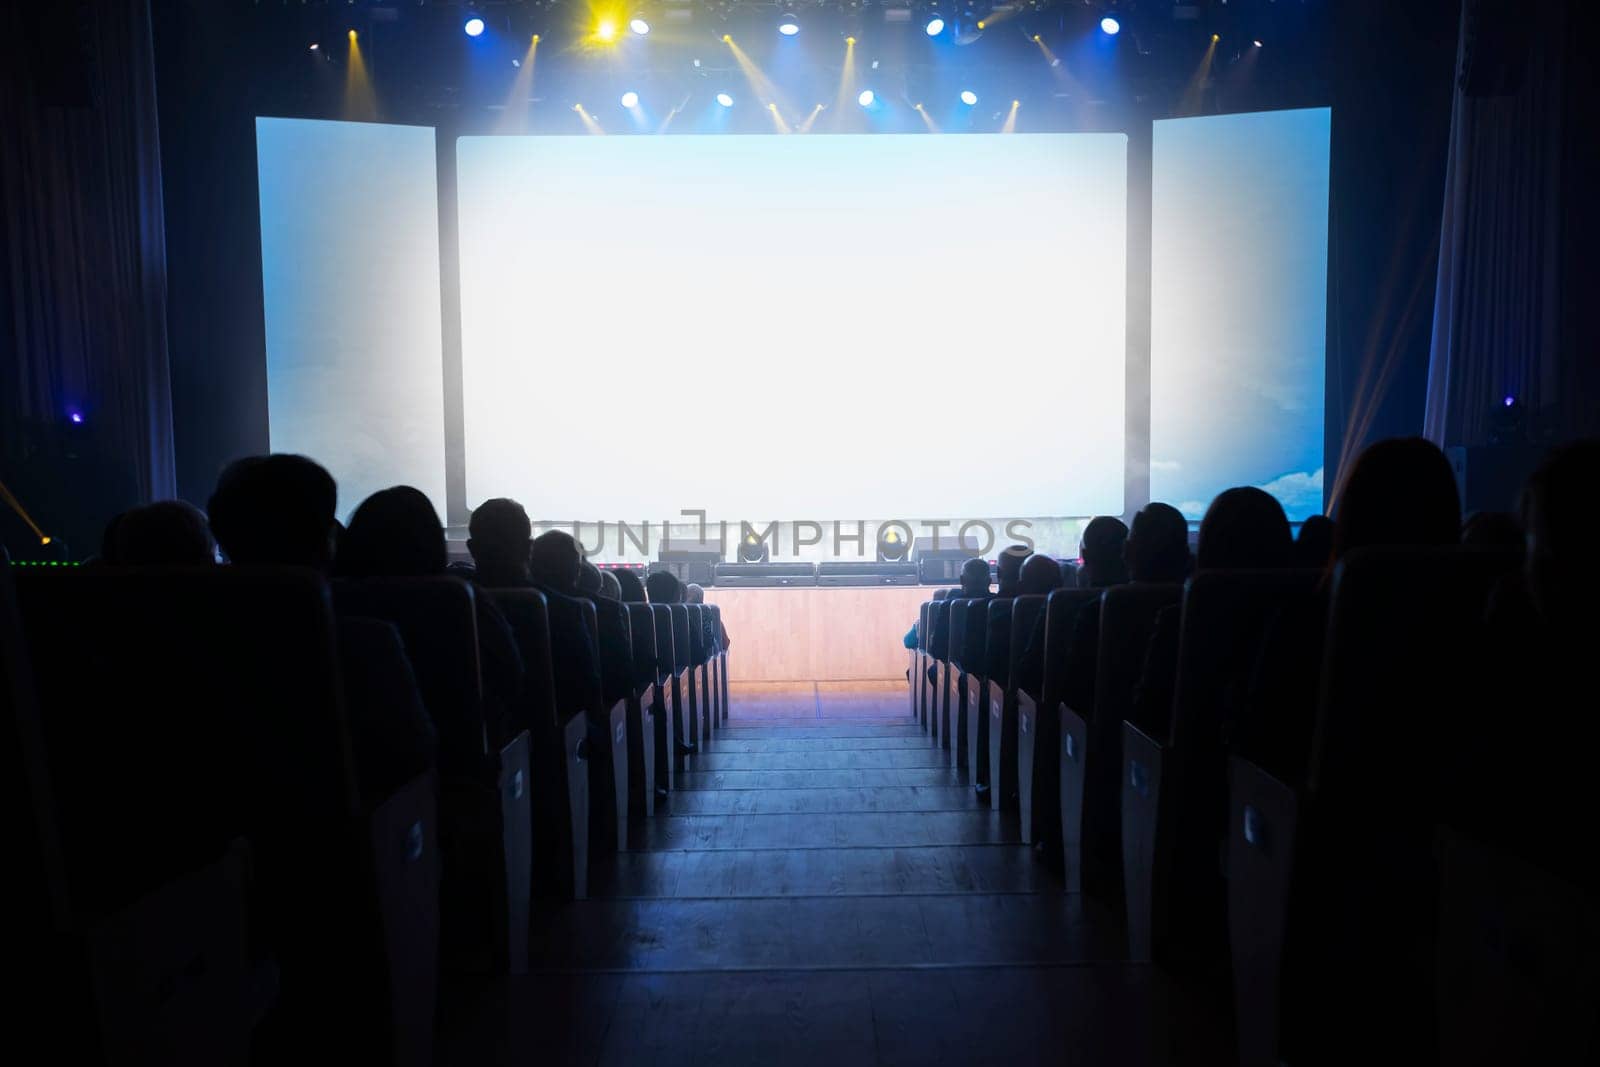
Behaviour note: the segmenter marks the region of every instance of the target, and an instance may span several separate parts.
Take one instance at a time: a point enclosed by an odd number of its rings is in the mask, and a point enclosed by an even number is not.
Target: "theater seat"
[[[992,805],[988,777],[989,770],[988,747],[989,734],[988,681],[985,674],[987,625],[989,612],[995,601],[991,599],[975,599],[968,604],[962,641],[967,711],[966,718],[966,755],[969,780],[977,792]]]
[[[674,626],[669,606],[662,604],[649,605],[652,614],[656,642],[655,683],[652,692],[652,718],[655,730],[656,782],[658,796],[674,788],[676,771],[682,765],[678,753],[677,703],[673,682],[675,669]]]
[[[1082,772],[1087,732],[1086,724],[1076,711],[1069,710],[1063,698],[1068,651],[1079,613],[1088,606],[1098,607],[1100,590],[1065,588],[1052,591],[1046,598],[1038,705],[1035,715],[1034,756],[1030,767],[1019,764],[1019,777],[1029,775],[1034,779],[1028,790],[1036,800],[1032,807],[1033,839],[1045,845],[1044,858],[1054,866],[1061,857],[1070,854],[1070,862],[1061,861],[1068,891],[1081,891],[1081,824],[1083,777]],[[1019,730],[1025,702],[1032,699],[1023,689],[1019,701]],[[1070,720],[1073,732],[1070,738],[1062,732]],[[1030,833],[1024,820],[1024,834]]]
[[[319,1049],[356,1062],[425,1063],[431,1054],[437,974],[437,863],[429,781],[401,790],[374,814],[360,809],[341,697],[331,608],[326,583],[310,572],[227,570],[44,573],[19,579],[18,592],[41,715],[40,743],[55,797],[66,915],[126,916],[111,927],[109,950],[185,966],[170,987],[182,1000],[209,980],[170,932],[156,945],[142,931],[185,928],[180,916],[203,923],[197,954],[216,963],[219,981],[240,977],[235,950],[224,948],[240,891],[233,842],[247,841],[255,882],[250,927],[280,969],[280,998],[256,1034],[256,1050],[266,1056],[315,1043]],[[157,973],[136,966],[118,973],[141,986]],[[224,1004],[193,1007],[216,1012],[225,1026]]]
[[[692,663],[688,606],[680,603],[667,605],[670,614],[673,656],[670,680],[671,703],[674,728],[678,743],[673,752],[675,771],[685,770],[686,747],[691,748],[697,744],[698,733],[697,710],[691,670]]]
[[[590,805],[591,862],[615,852],[627,842],[628,799],[627,732],[627,704],[625,691],[610,700],[597,677],[586,701],[585,712],[588,718]],[[579,607],[596,647],[600,647],[596,604],[592,600],[580,599]],[[626,671],[631,674],[631,662]]]
[[[656,644],[654,614],[647,603],[629,603],[627,607],[629,616],[633,674],[628,723],[629,810],[630,824],[653,813],[656,788],[655,732],[653,691],[655,686]]]
[[[717,705],[720,722],[726,723],[729,717],[728,650],[722,643],[723,626],[720,605],[709,605],[708,609],[711,613],[714,631],[717,636],[714,655],[715,673],[713,683],[718,695]]]
[[[1013,605],[1008,658],[1006,703],[1009,710],[1009,749],[1000,756],[1002,766],[1006,768],[1009,786],[1016,793],[1023,841],[1031,845],[1036,843],[1033,785],[1039,722],[1037,693],[1029,694],[1023,688],[1020,668],[1026,646],[1035,629],[1035,624],[1047,609],[1048,599],[1043,595],[1017,597]]]
[[[951,766],[970,781],[970,772],[968,748],[968,710],[966,676],[963,664],[965,657],[964,647],[968,613],[973,600],[959,597],[950,601],[947,637],[949,669],[945,676],[947,691],[943,701],[950,706],[950,721],[951,743],[950,748]]]

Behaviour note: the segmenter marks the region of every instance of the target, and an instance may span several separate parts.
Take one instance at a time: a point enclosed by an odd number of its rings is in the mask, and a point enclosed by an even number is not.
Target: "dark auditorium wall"
[[[1331,147],[1326,451],[1328,486],[1336,486],[1339,472],[1364,445],[1383,437],[1421,433],[1426,392],[1460,0],[1343,0],[1335,6]]]
[[[168,380],[165,304],[166,266],[156,104],[149,12],[146,0],[60,0],[50,3],[0,5],[0,369],[0,477],[45,531],[76,557],[95,550],[106,517],[139,500],[173,494],[174,443]],[[8,509],[0,505],[0,537],[13,551],[31,554],[40,546]]]

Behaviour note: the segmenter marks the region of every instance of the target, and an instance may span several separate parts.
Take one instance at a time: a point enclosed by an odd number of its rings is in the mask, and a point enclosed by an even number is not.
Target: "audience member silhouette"
[[[1196,555],[1196,571],[1278,569],[1291,564],[1294,545],[1286,516],[1278,500],[1257,487],[1236,487],[1219,494],[1208,508],[1200,526]],[[1176,680],[1183,605],[1174,603],[1157,612],[1148,643],[1140,679],[1135,689],[1130,721],[1153,737],[1164,738],[1170,719]],[[1255,647],[1253,635],[1248,650],[1252,657]]]
[[[995,596],[1003,598],[1017,596],[1017,583],[1022,565],[1029,555],[1029,550],[1023,546],[1014,544],[1006,547],[999,555],[996,566],[996,578],[997,590]]]
[[[341,539],[335,574],[350,579],[446,576],[447,552],[443,527],[427,495],[410,486],[398,486],[372,493],[353,513]],[[521,656],[506,619],[489,596],[474,596],[485,717],[502,736],[518,718],[523,668]]]
[[[1036,553],[1027,557],[1022,566],[1019,576],[1018,595],[1045,595],[1062,585],[1062,574],[1060,565],[1055,559],[1046,555]]]
[[[1078,570],[1078,585],[1083,588],[1102,588],[1128,581],[1125,546],[1129,532],[1127,527],[1120,519],[1110,516],[1094,517],[1086,526],[1080,538],[1080,566]]]
[[[1313,515],[1304,520],[1297,536],[1293,555],[1295,567],[1309,569],[1324,569],[1332,557],[1334,527],[1332,520],[1323,515]]]
[[[578,583],[579,595],[589,600],[595,607],[599,646],[603,702],[608,707],[627,696],[632,673],[632,654],[629,619],[626,608],[620,600],[604,596],[604,575],[593,563],[586,559],[581,562]]]
[[[1187,521],[1177,509],[1168,504],[1156,502],[1147,505],[1136,514],[1124,545],[1124,557],[1130,582],[1138,584],[1179,584],[1187,577],[1190,565]],[[1082,714],[1089,714],[1093,705],[1097,676],[1100,624],[1100,611],[1084,610],[1078,614],[1069,646],[1063,684],[1063,698],[1070,707]],[[1036,629],[1036,636],[1042,640],[1042,633]]]
[[[1352,550],[1370,546],[1438,547],[1457,543],[1462,523],[1457,485],[1448,460],[1436,446],[1421,437],[1386,439],[1366,448],[1352,464],[1335,508],[1333,549],[1323,581],[1315,593],[1281,611],[1267,629],[1238,727],[1237,748],[1247,757],[1291,785],[1300,785],[1305,775],[1315,717],[1331,577],[1338,560]]]
[[[709,612],[704,612],[702,618],[705,631],[705,639],[709,648],[727,648],[729,643],[726,630],[719,619],[714,619]],[[704,588],[695,583],[690,583],[684,586],[684,603],[704,604]]]
[[[620,598],[626,603],[647,603],[648,599],[644,583],[635,569],[631,568],[624,568],[609,572],[620,586]]]
[[[493,498],[483,503],[470,515],[467,546],[475,565],[475,583],[487,589],[525,587],[532,583],[529,574],[529,558],[531,542],[531,524],[522,504],[507,498]]]
[[[608,569],[602,572],[602,587],[600,591],[601,596],[614,601],[623,602],[623,597],[621,584],[614,571]]]
[[[579,577],[583,561],[581,549],[576,540],[565,531],[551,530],[534,539],[530,545],[527,583],[539,588],[546,596],[548,606],[551,647],[558,707],[564,715],[587,708],[600,671],[599,655],[579,600]],[[598,714],[600,709],[588,709]]]
[[[683,585],[670,571],[658,570],[649,574],[645,580],[645,584],[649,602],[655,604],[670,604],[683,602]]]
[[[182,500],[165,500],[132,509],[122,514],[107,527],[107,544],[103,549],[104,563],[123,566],[207,566],[216,563],[216,548],[206,516],[197,508]]]
[[[206,507],[212,532],[229,561],[243,565],[293,565],[324,571],[331,566],[338,525],[335,518],[338,487],[327,470],[304,456],[280,453],[239,459],[224,469]]]
[[[990,595],[990,570],[988,562],[981,558],[973,557],[965,560],[960,573],[960,588],[950,592],[945,599],[987,599]],[[928,651],[933,658],[942,661],[949,658],[949,608],[936,612]],[[935,669],[930,667],[930,678]]]

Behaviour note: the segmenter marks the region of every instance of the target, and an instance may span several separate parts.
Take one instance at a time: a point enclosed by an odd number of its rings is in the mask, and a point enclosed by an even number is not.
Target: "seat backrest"
[[[425,704],[438,732],[440,768],[445,774],[469,772],[479,767],[490,743],[483,707],[474,589],[465,582],[452,576],[342,580],[334,584],[334,603],[339,615],[378,618],[392,622],[401,632]]]
[[[986,677],[986,644],[988,616],[992,598],[980,598],[969,601],[962,638],[962,663],[969,675]]]
[[[934,603],[929,610],[926,631],[926,650],[929,654],[942,661],[947,661],[950,655],[949,628],[950,615],[955,598],[948,597]],[[944,639],[942,644],[936,640],[942,629]],[[923,633],[919,630],[919,641]]]
[[[1045,611],[1048,603],[1046,595],[1027,595],[1014,598],[1012,605],[1007,656],[1006,678],[1011,685],[1021,684],[1020,673],[1021,661],[1028,642],[1033,633],[1037,620]]]
[[[1223,758],[1231,724],[1255,665],[1263,635],[1270,622],[1286,604],[1313,591],[1322,573],[1318,570],[1275,570],[1206,571],[1198,573],[1185,584],[1170,722],[1165,737],[1157,738],[1198,757],[1205,755],[1211,760],[1219,785],[1225,772]]]
[[[1062,699],[1070,645],[1081,612],[1086,609],[1098,610],[1102,589],[1063,588],[1052,591],[1046,598],[1046,616],[1041,701],[1052,709]],[[1076,709],[1082,714],[1088,714],[1092,709]]]
[[[916,648],[926,653],[931,649],[930,630],[934,601],[925,601],[919,606],[919,610],[916,637]]]
[[[946,632],[947,656],[948,661],[958,668],[963,668],[965,630],[967,614],[972,603],[970,599],[958,597],[949,601],[949,620]]]
[[[627,603],[629,617],[634,683],[637,690],[655,683],[656,648],[657,642],[654,613],[648,603]]]
[[[1480,651],[1480,625],[1493,583],[1519,565],[1516,553],[1454,547],[1437,549],[1364,549],[1351,552],[1338,566],[1334,576],[1317,717],[1308,782],[1314,795],[1359,807],[1371,801],[1389,807],[1398,798],[1434,790],[1456,740],[1452,732],[1464,722],[1474,658]]]
[[[656,656],[655,665],[659,678],[671,675],[675,668],[676,654],[674,646],[674,629],[669,605],[661,604],[650,604],[654,625],[656,644]]]
[[[309,915],[331,908],[329,888],[350,865],[349,836],[359,805],[335,651],[333,617],[326,583],[310,571],[212,568],[201,570],[85,571],[20,575],[16,585],[40,715],[42,745],[56,801],[66,880],[73,912],[102,913],[124,906],[172,877],[213,861],[235,837],[250,840],[263,893],[279,914],[299,915],[297,930],[312,937]]]
[[[680,603],[667,605],[671,618],[671,624],[673,655],[673,665],[672,669],[674,673],[688,668],[692,662],[688,606]]]
[[[722,640],[722,626],[720,606],[712,604],[705,606],[711,617],[711,632],[714,638],[714,653],[723,651]]]
[[[701,604],[686,604],[689,647],[689,663],[696,666],[705,662],[708,657],[705,639],[705,613]]]
[[[542,591],[532,588],[506,588],[478,592],[492,597],[510,626],[524,665],[523,691],[518,716],[534,738],[544,738],[558,725],[556,691],[547,598]]]
[[[1122,721],[1130,716],[1134,690],[1140,676],[1156,614],[1164,607],[1180,602],[1184,586],[1176,584],[1148,584],[1138,583],[1112,587],[1106,590],[1102,599],[1097,654],[1094,719],[1103,719],[1120,732]]]
[[[988,610],[985,637],[985,676],[1003,687],[1009,678],[1012,613],[1015,600],[1012,596],[991,600]]]

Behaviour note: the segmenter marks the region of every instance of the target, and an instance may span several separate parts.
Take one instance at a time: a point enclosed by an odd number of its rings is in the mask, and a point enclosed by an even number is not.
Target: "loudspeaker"
[[[851,586],[918,585],[918,565],[910,563],[878,562],[874,563],[850,561],[820,563],[817,568],[817,585],[822,586]]]
[[[720,563],[715,568],[717,585],[727,587],[817,586],[816,564],[810,563]]]

